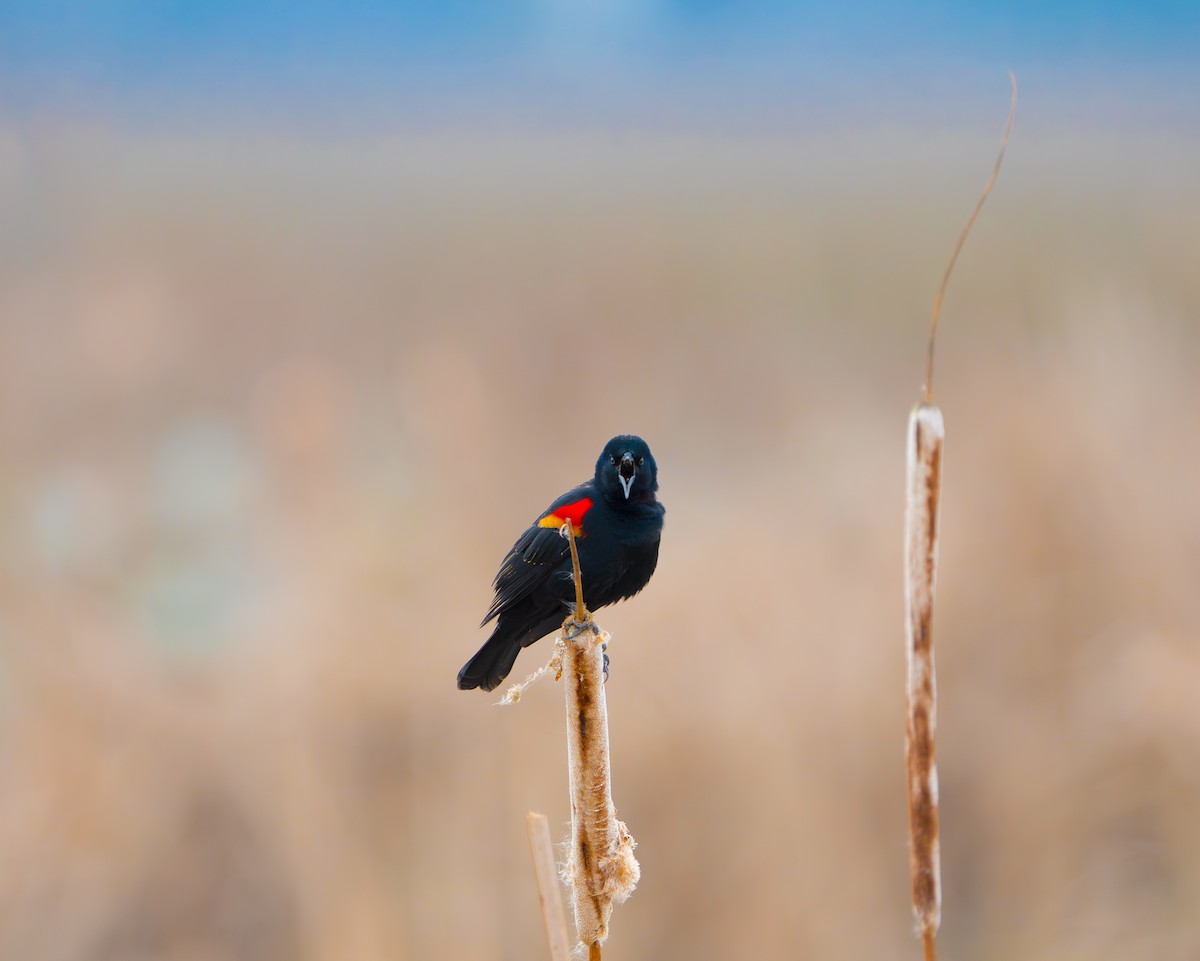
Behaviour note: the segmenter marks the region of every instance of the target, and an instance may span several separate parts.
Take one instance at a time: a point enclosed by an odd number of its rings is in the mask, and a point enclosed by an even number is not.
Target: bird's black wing
[[[562,533],[562,527],[570,520],[578,537],[584,525],[584,518],[596,495],[590,482],[577,487],[555,500],[550,506],[519,538],[506,555],[494,580],[495,597],[481,624],[486,624],[518,603],[551,578],[566,562],[569,569],[569,543]]]

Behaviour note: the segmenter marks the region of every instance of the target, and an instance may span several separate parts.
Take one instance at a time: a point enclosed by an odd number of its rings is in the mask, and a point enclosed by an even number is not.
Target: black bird
[[[608,442],[598,460],[593,478],[558,498],[518,539],[504,559],[494,581],[495,597],[481,625],[497,620],[490,638],[458,673],[458,688],[493,690],[508,675],[521,648],[558,629],[575,599],[572,560],[562,528],[569,522],[576,537],[585,603],[592,611],[634,595],[648,583],[657,563],[665,507],[655,498],[658,485],[656,463],[644,439],[633,435],[619,435]]]

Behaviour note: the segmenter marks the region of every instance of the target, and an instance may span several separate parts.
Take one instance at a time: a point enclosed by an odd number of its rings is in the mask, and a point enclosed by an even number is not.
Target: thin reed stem
[[[568,538],[573,567],[573,571],[576,600],[575,620],[581,624],[590,619],[590,613],[585,607],[582,588],[581,571],[575,537],[572,523],[568,521],[563,527]]]
[[[558,876],[547,817],[541,813],[527,812],[527,831],[533,863],[540,907],[547,936],[551,961],[568,961],[570,952],[565,916],[558,888]]]
[[[1014,122],[1018,94],[1016,76],[1011,70],[1009,74],[1012,89],[1009,112],[999,151],[990,175],[956,242],[948,261],[933,304],[928,338],[926,376],[923,391],[923,403],[932,404],[934,353],[935,339],[938,321],[947,285],[959,254],[984,203],[996,182],[1004,157]]]

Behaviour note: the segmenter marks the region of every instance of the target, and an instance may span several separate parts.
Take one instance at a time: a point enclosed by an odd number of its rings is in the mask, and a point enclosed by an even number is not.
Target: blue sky
[[[821,2],[683,0],[444,0],[440,2],[346,3],[123,0],[72,3],[46,0],[0,4],[0,75],[8,111],[19,116],[92,112],[117,120],[241,115],[246,118],[360,116],[382,120],[495,110],[603,113],[607,109],[708,100],[720,109],[818,96],[817,88],[837,87],[841,99],[869,89],[884,102],[897,86],[973,99],[972,84],[1003,87],[1006,69],[1147,98],[1175,100],[1192,117],[1200,72],[1200,3],[1195,0],[971,3]]]

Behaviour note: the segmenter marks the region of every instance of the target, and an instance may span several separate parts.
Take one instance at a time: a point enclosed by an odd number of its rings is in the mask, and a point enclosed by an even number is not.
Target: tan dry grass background
[[[914,958],[905,841],[901,531],[905,418],[920,389],[927,309],[948,248],[994,152],[994,133],[925,139],[891,130],[794,140],[648,137],[424,138],[350,142],[134,137],[51,129],[0,137],[0,512],[0,957],[41,961],[535,959],[545,951],[523,828],[526,809],[544,809],[561,837],[568,818],[560,692],[546,682],[509,710],[453,688],[455,671],[477,645],[494,567],[515,535],[557,492],[582,479],[610,434],[637,430],[654,446],[668,515],[660,569],[645,595],[600,617],[613,636],[609,694],[615,800],[639,841],[643,881],[615,924],[607,952],[617,959]],[[937,391],[947,422],[938,630],[944,918],[940,941],[947,959],[1195,958],[1200,951],[1200,496],[1200,275],[1195,268],[1197,142],[1181,136],[1078,137],[1018,132],[1002,179],[959,265],[944,312]],[[548,654],[543,644],[517,662],[522,674]]]

